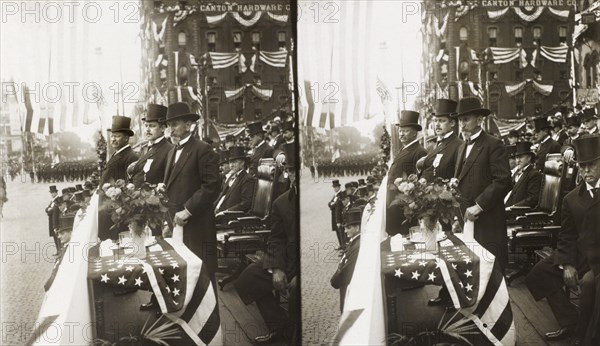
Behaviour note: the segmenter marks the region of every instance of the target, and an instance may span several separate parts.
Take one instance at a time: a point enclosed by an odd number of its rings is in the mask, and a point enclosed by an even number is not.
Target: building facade
[[[589,0],[580,0],[578,6],[575,17],[576,22],[574,40],[574,45],[576,54],[577,66],[576,73],[577,77],[577,102],[585,106],[591,106],[596,107],[597,113],[600,113],[600,103],[599,99],[600,89],[600,0],[591,1]]]
[[[147,102],[167,104],[178,101],[188,102],[201,116],[205,125],[211,122],[221,125],[240,125],[253,120],[268,120],[276,116],[291,114],[292,109],[291,56],[293,45],[289,1],[244,1],[237,4],[200,1],[163,1],[142,1],[144,19],[142,29],[143,52],[142,71]]]
[[[429,97],[426,104],[433,105],[431,98],[447,96],[454,99],[466,96],[477,96],[499,119],[514,119],[538,116],[556,112],[561,105],[573,106],[573,89],[575,85],[573,38],[575,7],[575,0],[560,0],[540,2],[521,0],[493,1],[484,0],[470,1],[436,1],[426,0],[423,7],[424,35],[426,42],[424,56],[424,75]]]

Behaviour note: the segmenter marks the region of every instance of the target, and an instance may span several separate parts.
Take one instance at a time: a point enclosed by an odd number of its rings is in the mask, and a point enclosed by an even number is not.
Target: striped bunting
[[[226,53],[208,52],[212,62],[212,66],[214,69],[218,69],[230,67],[239,62],[240,57],[240,53]]]
[[[554,47],[540,46],[540,54],[545,58],[551,61],[558,63],[565,63],[568,55],[569,47],[565,45],[563,46]]]
[[[490,47],[491,53],[492,51],[493,59],[495,64],[502,64],[510,62],[520,57],[521,48],[508,48]]]
[[[269,65],[273,67],[280,68],[285,68],[288,54],[287,50],[280,51],[271,52],[267,51],[260,51],[259,55],[259,59]]]

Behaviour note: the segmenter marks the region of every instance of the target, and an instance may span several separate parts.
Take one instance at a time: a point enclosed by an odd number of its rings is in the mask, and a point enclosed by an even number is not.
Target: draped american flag
[[[159,238],[158,243],[159,251],[150,251],[145,261],[137,263],[112,257],[99,257],[89,262],[88,277],[103,284],[118,287],[129,287],[149,290],[153,291],[164,315],[179,326],[197,345],[221,344],[220,318],[215,291],[206,268],[199,259],[184,246],[177,246],[177,252],[171,244]]]
[[[393,99],[391,94],[390,94],[389,90],[385,84],[383,83],[379,77],[377,77],[376,84],[376,89],[381,99],[382,104],[383,103],[391,101]]]

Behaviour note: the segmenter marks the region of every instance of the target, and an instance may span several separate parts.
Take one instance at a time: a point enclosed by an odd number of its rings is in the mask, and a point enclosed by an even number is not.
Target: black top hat
[[[345,183],[344,187],[346,188],[344,189],[353,188],[354,188],[354,184],[351,182],[347,182],[348,183]]]
[[[245,148],[240,146],[231,146],[229,150],[229,160],[231,161],[239,159],[248,159],[248,156],[246,155]]]
[[[70,193],[74,193],[78,190],[74,187],[70,187],[68,188]]]
[[[148,107],[147,114],[145,118],[141,118],[142,121],[151,122],[157,122],[161,123],[165,121],[166,119],[167,114],[167,110],[168,108],[162,105],[154,104],[149,104]]]
[[[562,127],[563,123],[562,119],[554,119],[553,123],[552,121],[553,127]]]
[[[285,143],[282,145],[285,155],[285,167],[290,168],[295,168],[296,166],[295,144],[296,143]]]
[[[565,126],[568,127],[572,126],[579,127],[580,125],[580,121],[578,117],[577,116],[574,116],[566,118],[565,122]]]
[[[195,121],[199,119],[199,115],[191,112],[189,107],[187,103],[181,102],[177,102],[168,106],[167,110],[166,121],[179,120],[179,119],[184,120]]]
[[[77,202],[82,202],[83,200],[83,191],[79,191],[74,194],[74,201]]]
[[[229,150],[221,150],[219,153],[219,163],[222,164],[227,163],[229,160],[229,154],[230,154]]]
[[[363,208],[353,207],[355,208],[350,208],[350,209],[343,213],[343,222],[344,226],[348,226],[353,225],[360,224],[361,222]]]
[[[282,125],[282,131],[294,131],[294,122],[292,121],[287,121],[289,122],[284,122]]]
[[[233,142],[235,141],[235,137],[231,134],[227,134],[229,135],[226,135],[225,140],[225,142]]]
[[[258,121],[254,122],[247,124],[247,128],[250,136],[254,136],[255,134],[264,133],[263,125],[261,121]]]
[[[57,196],[55,200],[54,199],[55,203],[59,204],[64,202],[64,200],[62,196]]]
[[[517,142],[515,148],[515,154],[514,152],[515,157],[518,156],[526,154],[532,155],[530,156],[535,157],[535,153],[531,150],[532,143],[527,141],[522,141],[524,142]]]
[[[335,179],[337,180],[333,180],[332,182],[332,186],[335,187],[340,187],[341,185],[339,181],[340,180]]]
[[[584,121],[588,121],[594,119],[598,119],[596,115],[596,112],[594,108],[587,108],[585,109],[584,109],[581,116],[583,122]]]
[[[62,231],[71,231],[72,229],[75,215],[73,214],[67,214],[65,215],[61,215],[59,218],[59,223],[58,228],[59,232]]]
[[[573,144],[575,148],[576,156],[576,162],[581,163],[585,163],[593,161],[600,159],[600,136],[596,135],[589,135],[574,140]]]
[[[436,108],[434,113],[432,114],[436,117],[447,116],[453,116],[456,114],[457,102],[454,101],[449,99],[438,99],[436,104]]]
[[[400,116],[399,123],[395,125],[401,127],[413,127],[420,131],[422,128],[420,124],[418,123],[419,117],[420,116],[418,112],[414,111],[402,110]]]
[[[68,188],[63,188],[61,191],[63,195],[68,193],[72,193],[71,192],[70,188],[66,187]]]
[[[91,181],[85,181],[84,184],[84,189],[90,190],[93,189],[93,185]]]
[[[50,186],[49,187],[49,192],[58,192],[57,187],[54,185]]]
[[[130,129],[131,118],[123,116],[113,116],[112,119],[112,125],[110,130],[109,128],[109,131],[114,132],[122,132],[128,135],[129,136],[133,136],[134,132]]]
[[[275,124],[271,126],[270,130],[272,133],[275,132],[277,133],[280,132],[281,129],[280,128],[277,124]]]
[[[358,178],[358,182],[359,186],[363,186],[366,185],[365,179],[361,179],[363,178],[359,179]]]
[[[537,131],[548,128],[552,128],[552,126],[550,122],[548,121],[546,117],[540,117],[542,118],[538,118],[534,119],[534,130]]]
[[[85,190],[81,191],[83,197],[91,197],[91,191],[89,190]]]
[[[509,157],[513,158],[515,156],[516,150],[516,145],[514,144],[510,145],[506,145],[506,151],[509,156]]]
[[[367,182],[366,187],[367,192],[372,193],[370,192],[374,192],[374,185],[372,183],[368,183]]]
[[[77,191],[82,191],[83,189],[82,185],[80,184],[76,184],[75,188],[76,188]]]
[[[459,100],[457,108],[457,116],[470,115],[477,115],[486,116],[490,114],[490,110],[483,107],[479,98],[475,97],[466,97]]]
[[[517,130],[510,130],[507,137],[519,137],[520,135],[519,131]]]

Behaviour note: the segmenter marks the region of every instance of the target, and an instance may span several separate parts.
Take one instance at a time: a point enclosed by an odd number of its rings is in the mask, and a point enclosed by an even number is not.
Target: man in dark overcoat
[[[330,280],[332,287],[340,290],[340,311],[343,311],[344,302],[347,288],[352,278],[360,247],[360,240],[361,230],[360,230],[363,207],[353,207],[344,214],[344,229],[349,240],[347,245],[344,250],[336,271]]]
[[[139,159],[129,144],[129,138],[135,134],[130,128],[131,118],[123,116],[113,116],[111,129],[110,144],[115,151],[107,162],[103,170],[100,182],[100,187],[107,183],[113,183],[120,179],[128,181],[127,170],[128,166]],[[118,239],[118,232],[126,230],[125,224],[122,228],[110,230],[113,224],[110,213],[104,210],[100,210],[98,217],[98,235],[101,241],[110,238],[114,240]],[[101,207],[105,198],[101,193],[100,203]]]
[[[48,218],[49,230],[49,236],[53,238],[56,247],[56,251],[55,255],[59,254],[61,247],[60,241],[58,235],[56,234],[53,219],[53,211],[56,205],[56,201],[58,197],[58,191],[56,185],[49,186],[49,192],[52,198],[49,204],[45,210],[47,214]]]
[[[145,137],[148,141],[142,150],[142,154],[132,169],[131,180],[134,185],[139,188],[145,182],[152,184],[157,184],[163,182],[167,163],[168,155],[173,146],[165,136],[167,107],[155,104],[149,104],[146,116],[142,120],[144,124]]]
[[[273,203],[271,216],[272,220],[271,229],[264,257],[259,261],[248,266],[241,274],[235,284],[236,289],[240,297],[245,304],[256,302],[261,315],[269,329],[269,333],[255,338],[257,344],[271,343],[285,339],[291,344],[297,344],[298,301],[297,285],[299,270],[298,248],[299,244],[299,229],[297,221],[298,202],[296,178],[296,160],[293,148],[286,148],[286,161],[285,168],[288,173],[290,181],[290,189],[276,199]],[[273,290],[282,291],[289,291],[289,316],[273,295]]]
[[[536,300],[546,298],[560,326],[558,330],[546,333],[546,340],[559,340],[574,334],[586,345],[597,345],[600,340],[598,315],[600,310],[600,301],[596,299],[600,270],[600,256],[597,251],[600,246],[600,233],[598,226],[600,211],[600,136],[576,138],[573,143],[577,152],[577,162],[580,168],[579,173],[584,181],[564,197],[561,213],[561,227],[556,248],[553,255],[537,263],[527,276],[525,283]],[[572,288],[579,284],[581,285],[580,304],[581,312],[572,304],[562,288],[566,286]]]
[[[386,233],[393,235],[398,233],[407,234],[410,225],[406,221],[402,208],[397,205],[391,206],[390,205],[399,192],[395,187],[394,182],[397,178],[401,178],[406,179],[409,175],[417,173],[416,164],[419,159],[426,156],[427,152],[419,142],[418,133],[423,129],[418,122],[419,118],[419,113],[415,111],[402,110],[400,116],[399,122],[396,126],[398,130],[398,136],[402,146],[388,172],[388,183],[389,189],[387,195]],[[412,220],[411,224],[418,222],[418,220]]]
[[[469,220],[474,222],[474,236],[476,241],[494,255],[503,269],[508,263],[507,233],[506,228],[505,210],[503,199],[511,187],[511,176],[508,157],[505,147],[501,140],[485,132],[481,126],[485,117],[490,114],[489,110],[482,107],[480,100],[475,97],[467,97],[459,100],[457,110],[460,130],[466,142],[460,146],[456,164],[455,176],[458,180],[458,189],[462,195],[461,206],[461,212],[465,221]]]
[[[195,138],[191,132],[192,124],[199,119],[198,115],[192,113],[186,103],[179,102],[168,105],[167,116],[167,122],[171,132],[171,138],[175,145],[169,153],[164,183],[169,202],[169,212],[174,224],[183,226],[183,240],[185,245],[202,260],[208,269],[214,284],[214,277],[217,266],[217,247],[214,208],[214,202],[219,192],[219,163],[218,156],[208,144]]]
[[[515,149],[515,155],[517,162],[517,168],[512,176],[513,184],[513,188],[505,198],[505,205],[508,209],[513,206],[521,207],[535,207],[538,203],[542,179],[542,174],[532,166],[535,160],[535,153],[531,150],[532,142],[517,142]]]
[[[248,124],[247,127],[251,141],[251,146],[252,146],[250,158],[250,164],[249,171],[252,175],[256,175],[259,164],[260,159],[267,158],[273,158],[274,150],[267,142],[265,138],[265,132],[261,121],[257,121]]]
[[[234,146],[229,149],[229,162],[231,169],[231,173],[224,182],[219,196],[216,200],[215,213],[230,211],[240,211],[246,213],[251,209],[254,192],[257,179],[253,176],[246,172],[246,165],[248,161],[244,148],[240,146]]]
[[[534,137],[536,142],[538,146],[536,152],[537,160],[536,158],[535,166],[538,171],[543,172],[544,166],[546,159],[547,154],[557,153],[561,153],[561,145],[551,138],[551,130],[552,126],[545,117],[540,118],[534,119]]]

